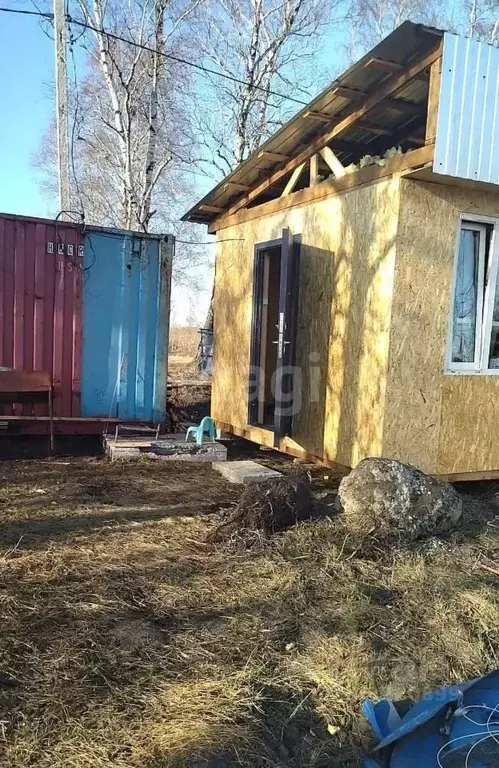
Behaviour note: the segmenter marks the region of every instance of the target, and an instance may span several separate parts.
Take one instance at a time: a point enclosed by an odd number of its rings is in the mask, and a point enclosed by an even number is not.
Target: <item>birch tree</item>
[[[444,4],[431,0],[350,0],[346,11],[353,21],[350,27],[350,38],[347,48],[347,58],[351,63],[359,59],[365,52],[373,47],[406,20],[430,25],[456,32],[495,45],[499,45],[499,2],[495,0],[459,0],[451,4]]]
[[[463,31],[470,37],[495,45],[499,45],[499,2],[495,0],[468,0],[465,4],[464,10],[466,15],[467,22]]]
[[[204,149],[203,161],[208,173],[214,180],[224,176],[246,158],[299,108],[300,100],[307,101],[311,92],[315,93],[322,84],[326,74],[313,66],[313,58],[320,57],[321,43],[340,6],[338,0],[210,0],[201,7],[195,32],[195,47],[215,70],[234,80],[204,76],[196,94],[199,139]],[[274,94],[282,93],[287,99]]]
[[[88,29],[89,42],[88,47],[89,61],[79,113],[78,140],[87,146],[79,153],[99,163],[98,172],[106,168],[109,172],[109,191],[120,196],[118,204],[113,201],[118,226],[145,231],[150,229],[152,217],[158,212],[153,203],[167,176],[184,170],[192,147],[192,141],[182,109],[183,90],[190,77],[182,65],[168,61],[167,67],[163,53],[173,52],[180,43],[179,30],[202,0],[188,0],[180,6],[172,0],[136,0],[123,3],[118,0],[78,0],[78,6]],[[88,190],[89,203],[92,196],[92,184]],[[105,33],[110,31],[116,38]]]

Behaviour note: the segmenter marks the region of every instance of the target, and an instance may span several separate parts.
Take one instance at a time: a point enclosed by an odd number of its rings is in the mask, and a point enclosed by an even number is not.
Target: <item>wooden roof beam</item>
[[[291,193],[295,187],[303,170],[305,166],[304,162],[293,171],[293,172],[284,189],[280,197],[284,197]]]
[[[399,64],[395,62],[390,61],[374,57],[369,60],[365,66],[370,66],[373,68],[377,69],[381,72],[388,73],[395,73],[402,70],[405,66],[403,64]],[[424,71],[415,76],[416,80],[428,81],[428,76]]]
[[[209,213],[218,213],[223,212],[224,208],[218,206],[205,204],[198,205],[200,210]]]
[[[346,130],[362,120],[367,114],[385,100],[396,96],[397,92],[427,68],[441,56],[442,44],[440,40],[435,48],[418,61],[413,61],[397,73],[389,77],[357,108],[352,110],[329,129],[311,141],[303,150],[251,190],[247,195],[243,195],[225,214],[229,216],[238,211],[264,192],[302,163],[308,161],[311,156],[338,137]]]
[[[387,127],[363,121],[359,123],[358,128],[361,129],[366,130],[372,133],[379,135],[389,136],[393,134],[393,129]]]
[[[391,73],[397,73],[403,69],[404,65],[394,62],[375,57],[371,57],[367,62],[364,67],[372,67],[384,72]]]
[[[311,110],[309,110],[303,114],[303,119],[311,119],[319,122],[330,123],[335,119],[335,115],[331,114],[323,113]]]
[[[240,191],[244,192],[249,190],[250,188],[248,185],[237,182],[231,181],[229,181],[224,184],[224,190],[229,190]]]
[[[337,96],[343,98],[347,98],[351,100],[360,100],[368,95],[364,92],[359,90],[353,89],[347,86],[337,85],[331,92],[331,96]]]
[[[322,148],[319,153],[335,176],[337,179],[345,175],[345,168],[343,165],[331,149],[331,148],[327,146]]]
[[[263,150],[258,153],[258,158],[262,159],[262,158],[279,162],[285,162],[289,160],[289,156],[284,154],[267,150]]]

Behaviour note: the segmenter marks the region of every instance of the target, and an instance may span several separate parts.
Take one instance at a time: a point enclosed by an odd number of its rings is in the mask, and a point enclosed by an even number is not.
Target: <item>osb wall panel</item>
[[[224,229],[218,246],[215,295],[215,337],[212,412],[215,419],[242,429],[247,426],[247,389],[250,351],[254,244],[280,238],[282,228],[289,227],[293,234],[301,234],[300,308],[298,322],[297,364],[301,377],[301,406],[294,420],[293,439],[305,452],[347,465],[354,464],[367,455],[381,452],[386,369],[387,365],[391,295],[394,271],[395,239],[398,208],[398,181],[393,179],[311,204]]]
[[[337,199],[339,207],[335,239],[336,257],[333,293],[332,329],[330,342],[326,404],[325,457],[353,467],[365,456],[381,455],[392,293],[395,258],[395,242],[398,211],[399,183],[396,178],[381,183],[363,188],[354,195],[347,195]]]
[[[488,380],[483,385],[483,377],[468,377],[444,375],[444,366],[451,293],[453,263],[459,214],[463,212],[499,215],[499,195],[438,184],[407,180],[401,180],[395,283],[390,339],[390,349],[383,442],[383,454],[411,463],[428,472],[445,474],[483,469],[490,451],[480,439],[483,428],[478,417],[462,414],[466,407],[466,398],[475,392],[478,399],[474,405],[478,415],[482,406],[481,397],[499,396],[499,379]]]
[[[499,377],[495,375],[485,376],[444,376],[442,384],[442,397],[440,431],[437,465],[437,473],[448,474],[494,470],[499,470],[499,441],[497,425],[499,421]]]

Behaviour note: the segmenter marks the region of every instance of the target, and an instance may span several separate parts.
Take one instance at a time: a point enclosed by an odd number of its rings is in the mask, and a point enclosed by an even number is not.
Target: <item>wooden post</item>
[[[431,65],[430,74],[428,96],[427,119],[426,123],[425,144],[431,144],[435,142],[437,129],[438,111],[440,88],[441,72],[442,58],[439,58]]]
[[[318,182],[318,155],[316,154],[311,157],[310,162],[310,185],[311,187],[315,186]]]

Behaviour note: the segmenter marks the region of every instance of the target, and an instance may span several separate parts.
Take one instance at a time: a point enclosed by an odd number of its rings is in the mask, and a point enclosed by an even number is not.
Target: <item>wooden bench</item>
[[[54,449],[53,407],[52,384],[50,373],[43,371],[36,371],[32,372],[9,370],[0,370],[0,404],[24,404],[33,405],[40,402],[48,404],[50,447],[51,453]]]

